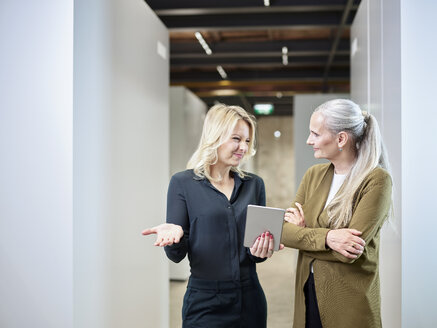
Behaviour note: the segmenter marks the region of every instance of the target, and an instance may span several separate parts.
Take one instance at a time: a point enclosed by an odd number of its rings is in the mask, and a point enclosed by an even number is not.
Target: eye
[[[246,143],[249,144],[250,143],[250,139],[246,139]]]
[[[232,139],[239,142],[240,140],[240,138],[235,136],[233,137],[232,138]]]

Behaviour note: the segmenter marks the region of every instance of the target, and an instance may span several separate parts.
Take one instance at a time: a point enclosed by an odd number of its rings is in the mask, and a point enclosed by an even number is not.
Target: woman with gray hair
[[[358,105],[349,100],[337,99],[325,103],[318,107],[311,116],[310,125],[310,134],[306,143],[314,148],[314,157],[326,159],[331,163],[315,165],[307,170],[296,193],[295,206],[287,210],[281,242],[287,247],[299,249],[296,277],[294,327],[320,327],[331,328],[381,327],[379,268],[379,247],[381,227],[389,215],[391,204],[392,184],[387,157],[376,119],[371,114],[361,111]]]

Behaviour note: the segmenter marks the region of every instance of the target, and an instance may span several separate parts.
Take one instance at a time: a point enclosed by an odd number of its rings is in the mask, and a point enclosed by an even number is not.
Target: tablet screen
[[[268,231],[274,236],[274,249],[275,251],[279,250],[280,243],[285,212],[284,208],[282,209],[262,206],[252,205],[247,206],[246,225],[244,239],[244,247],[252,247],[255,241],[263,232]]]

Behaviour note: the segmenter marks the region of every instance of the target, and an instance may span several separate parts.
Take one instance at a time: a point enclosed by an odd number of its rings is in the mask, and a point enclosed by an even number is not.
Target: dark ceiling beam
[[[184,81],[171,81],[170,85],[173,86],[185,85],[188,87],[203,89],[216,89],[237,87],[254,86],[264,86],[266,85],[265,81],[256,80],[244,81],[217,80],[215,81],[197,81],[188,80]],[[286,80],[271,79],[268,84],[273,85],[280,86],[278,85],[289,86],[291,85],[296,86],[315,85],[319,86],[323,82],[323,78],[314,78],[310,80],[306,78],[295,78]],[[329,78],[331,84],[349,84],[349,78],[343,78],[333,79]]]
[[[261,51],[265,52],[276,51],[282,55],[282,49],[284,46],[288,48],[288,52],[309,51],[330,51],[332,47],[332,41],[328,39],[298,40],[277,40],[261,41],[239,42],[229,42],[223,41],[216,42],[208,35],[207,41],[213,53],[240,52],[256,52]],[[171,55],[183,53],[194,53],[198,52],[203,54],[205,53],[198,41],[175,42],[171,42]],[[338,43],[337,50],[350,50],[350,45],[349,38],[342,38]]]
[[[301,93],[306,93],[323,92],[323,82],[321,78],[319,81],[312,81],[292,80],[284,81],[272,80],[267,83],[264,81],[230,81],[226,80],[216,81],[207,81],[197,82],[189,81],[171,82],[170,86],[184,86],[188,88],[193,92],[197,94],[208,92],[212,92],[217,95],[221,93],[229,94],[231,90],[235,95],[239,92],[244,92],[253,94],[258,93],[277,93],[278,91],[288,95],[293,95]],[[349,79],[343,80],[329,81],[329,91],[332,92],[346,93],[350,92],[350,86]]]
[[[236,66],[244,68],[271,68],[294,67],[306,67],[310,66],[315,67],[325,67],[327,61],[323,61],[291,62],[289,61],[285,67],[282,63],[282,59],[278,56],[278,60],[274,62],[245,63],[234,63],[230,62],[225,64],[220,62],[212,63],[179,63],[171,64],[171,68],[182,70],[186,70],[194,68],[214,68],[218,65],[220,65],[224,68],[231,66]],[[350,63],[349,61],[339,61],[331,64],[331,66],[340,67],[349,67]]]
[[[291,99],[295,94],[295,92],[289,91],[278,92],[276,91],[269,91],[249,92],[245,91],[237,92],[239,91],[231,92],[227,92],[229,93],[223,92],[222,94],[222,90],[211,90],[207,91],[199,91],[195,94],[203,98],[210,98],[219,96],[223,96],[223,93],[228,96],[237,95],[241,92],[246,97],[251,99],[254,98],[258,99],[259,98],[263,99],[263,98],[267,99],[275,97],[277,102],[286,102]],[[282,97],[277,97],[278,93],[280,93]]]
[[[285,83],[294,82],[315,82],[319,83],[323,85],[324,80],[322,77],[312,76],[305,76],[297,77],[299,76],[280,77],[272,74],[269,76],[261,76],[255,79],[260,82],[267,83],[281,81]],[[172,76],[171,83],[180,84],[184,84],[189,85],[193,83],[219,82],[220,76],[217,78],[214,73],[209,74],[203,74],[196,77],[188,77],[183,75],[179,76]],[[246,83],[250,81],[254,80],[254,78],[247,75],[251,74],[245,74],[244,76],[237,78],[233,79],[232,82],[237,82]],[[337,77],[329,77],[328,80],[329,83],[334,81],[341,82],[349,82],[349,77],[344,75]]]
[[[265,97],[256,97],[248,96],[246,92],[241,92],[234,95],[230,95],[228,96],[224,95],[202,96],[203,93],[196,93],[196,95],[200,97],[205,101],[209,103],[213,103],[215,99],[226,98],[232,100],[227,103],[234,103],[237,99],[246,105],[244,106],[250,107],[254,103],[259,103],[266,102],[273,103],[276,105],[290,105],[293,101],[293,97],[287,97],[280,99],[275,96]],[[241,98],[244,97],[244,100]]]
[[[180,58],[216,58],[237,58],[248,57],[246,58],[255,57],[275,57],[283,54],[277,51],[275,52],[264,52],[260,51],[258,52],[238,52],[218,53],[214,53],[208,56],[204,53],[191,53],[171,54],[171,58],[177,59]],[[288,55],[290,57],[297,56],[318,56],[329,55],[331,51],[298,51],[290,52],[289,50]],[[349,55],[349,50],[343,50],[341,51],[337,51],[337,55]]]
[[[321,12],[318,11],[314,12],[296,12],[288,13],[280,12],[269,14],[237,14],[233,15],[229,14],[207,15],[171,16],[160,15],[159,17],[162,21],[171,31],[174,29],[191,29],[216,28],[230,28],[234,29],[253,28],[266,28],[302,26],[313,26],[324,27],[333,25],[337,26],[342,16],[340,11],[325,11]],[[346,23],[351,25],[351,20],[347,20]]]
[[[243,93],[239,93],[238,96],[243,105],[243,108],[249,108],[253,107],[251,105]]]
[[[296,5],[294,6],[273,6],[267,7],[263,6],[253,7],[219,8],[189,8],[167,9],[156,10],[155,13],[160,16],[179,16],[202,15],[210,15],[233,14],[267,14],[280,13],[303,12],[343,11],[344,7],[343,5],[325,5],[303,6]],[[351,8],[355,10],[359,7],[355,5]]]
[[[237,30],[246,31],[251,31],[271,29],[280,30],[308,30],[324,28],[336,28],[339,26],[335,24],[315,25],[310,25],[265,25],[255,26],[251,25],[241,26],[210,26],[186,27],[168,27],[168,30],[172,32],[184,32],[209,31],[239,31]]]
[[[331,51],[325,68],[324,75],[324,83],[326,84],[330,70],[337,48],[339,44],[342,33],[348,19],[354,0],[348,0],[344,9],[340,25],[337,30],[337,32],[334,40],[332,44]]]

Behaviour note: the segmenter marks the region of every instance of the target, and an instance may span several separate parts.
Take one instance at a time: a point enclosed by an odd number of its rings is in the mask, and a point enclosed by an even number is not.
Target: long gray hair
[[[327,207],[329,218],[329,225],[334,229],[347,227],[352,217],[352,210],[355,193],[368,174],[378,166],[390,172],[390,168],[385,147],[383,143],[378,123],[374,116],[366,112],[362,112],[359,106],[352,101],[345,99],[336,99],[324,103],[314,110],[323,116],[325,125],[328,130],[335,135],[342,131],[346,132],[352,140],[354,146],[356,151],[356,160],[339,191]]]

